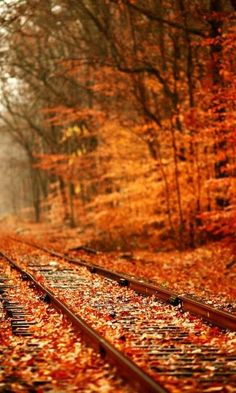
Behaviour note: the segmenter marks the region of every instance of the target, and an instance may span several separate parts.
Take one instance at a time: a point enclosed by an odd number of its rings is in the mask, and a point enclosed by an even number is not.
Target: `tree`
[[[231,191],[222,200],[222,194],[233,177],[228,168],[235,164],[230,144],[233,107],[226,108],[226,96],[232,102],[235,87],[225,76],[234,76],[232,65],[234,61],[232,56],[226,59],[232,40],[234,2],[209,0],[189,2],[185,0],[172,1],[113,0],[96,2],[90,0],[24,1],[7,8],[5,19],[5,35],[11,39],[6,60],[6,71],[15,77],[25,94],[24,104],[19,104],[11,97],[5,96],[5,109],[15,125],[20,120],[27,128],[33,142],[30,149],[34,159],[30,165],[43,170],[47,181],[47,190],[39,199],[48,198],[51,213],[55,210],[56,202],[63,221],[68,221],[72,226],[79,223],[84,228],[99,228],[99,238],[105,237],[108,224],[110,241],[116,244],[128,242],[130,237],[136,240],[151,234],[153,244],[170,238],[177,246],[188,245],[193,246],[204,239],[202,224],[204,214],[214,210],[218,212],[234,204]],[[11,127],[12,133],[19,138],[19,134]],[[27,107],[29,100],[35,104]],[[224,199],[228,205],[222,206]]]

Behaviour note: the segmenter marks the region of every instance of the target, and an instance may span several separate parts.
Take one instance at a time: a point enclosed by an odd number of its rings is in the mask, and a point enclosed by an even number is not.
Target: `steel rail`
[[[47,302],[53,305],[57,309],[67,316],[74,326],[75,328],[79,329],[87,343],[98,351],[102,357],[106,359],[116,366],[122,376],[140,392],[151,393],[169,393],[166,389],[152,378],[134,363],[134,362],[124,355],[98,333],[80,317],[74,314],[72,310],[66,305],[66,303],[60,300],[54,295],[52,291],[48,289],[37,281],[31,274],[21,267],[7,255],[6,255],[4,251],[0,250],[0,255],[14,268],[26,279],[32,282],[38,290],[42,292],[46,297]]]
[[[186,295],[180,295],[171,290],[158,285],[154,282],[150,282],[140,278],[135,278],[129,275],[121,273],[104,268],[98,265],[89,263],[81,259],[73,258],[46,247],[43,247],[22,239],[16,239],[11,237],[12,240],[23,243],[48,253],[53,256],[63,259],[71,263],[88,268],[92,273],[96,273],[115,281],[122,285],[134,290],[138,293],[150,296],[155,296],[159,299],[165,302],[179,307],[182,311],[191,313],[221,328],[236,331],[236,316],[228,312],[219,310],[200,301],[195,300]]]

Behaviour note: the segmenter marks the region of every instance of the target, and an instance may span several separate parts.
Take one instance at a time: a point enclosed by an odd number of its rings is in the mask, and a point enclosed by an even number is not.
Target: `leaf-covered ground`
[[[58,299],[65,301],[70,308],[117,347],[134,360],[151,375],[173,393],[192,392],[213,392],[224,391],[230,393],[235,391],[235,333],[221,331],[216,327],[212,327],[195,317],[186,313],[182,314],[178,308],[161,303],[154,297],[141,297],[131,290],[98,275],[94,274],[84,267],[71,265],[62,258],[58,259],[42,251],[25,244],[6,238],[1,237],[2,249],[34,276],[44,285],[55,293]],[[61,372],[60,364],[68,361],[68,353],[61,359],[57,357],[57,348],[61,349],[59,344],[52,353],[56,371],[53,367],[52,381],[63,378],[69,393],[73,389],[68,384],[68,376]],[[70,361],[65,369],[69,371],[73,368],[73,359],[75,359],[77,368],[80,364],[72,350]],[[57,335],[59,330],[55,330],[47,326],[47,331]],[[217,354],[213,365],[211,356],[212,351]],[[101,392],[110,391],[110,385]],[[218,376],[227,374],[226,380]],[[62,350],[68,349],[68,345],[63,345]],[[97,385],[93,392],[100,391]],[[114,387],[112,391],[119,392],[118,388]],[[98,254],[95,258],[100,258],[103,254]],[[181,374],[185,365],[185,375]],[[128,391],[122,386],[122,392]],[[122,257],[130,258],[127,254]],[[21,296],[26,297],[20,290]],[[32,308],[32,301],[28,303]],[[50,351],[53,346],[49,345]],[[52,366],[48,365],[50,371]],[[187,360],[186,365],[182,364]],[[22,285],[26,285],[24,280]]]

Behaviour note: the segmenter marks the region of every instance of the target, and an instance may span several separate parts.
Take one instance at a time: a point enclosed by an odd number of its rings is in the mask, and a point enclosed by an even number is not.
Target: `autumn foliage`
[[[47,0],[25,1],[6,7],[4,17],[5,39],[9,49],[5,61],[5,71],[17,80],[17,91],[24,98],[20,100],[11,92],[7,80],[2,85],[2,94],[5,110],[1,116],[5,129],[27,152],[32,173],[32,202],[37,220],[48,220],[55,224],[65,223],[78,227],[87,242],[107,248],[151,247],[155,249],[173,246],[194,246],[212,238],[235,237],[236,220],[235,181],[235,100],[236,96],[235,59],[235,2],[216,0],[190,2],[183,0],[153,1],[129,0],[89,1],[57,0],[52,7]]]

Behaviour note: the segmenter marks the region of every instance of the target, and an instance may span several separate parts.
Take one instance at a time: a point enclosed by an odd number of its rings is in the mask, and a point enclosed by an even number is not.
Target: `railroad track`
[[[132,361],[113,346],[102,336],[95,331],[85,320],[72,311],[65,301],[60,300],[52,291],[42,284],[31,274],[2,251],[1,250],[0,255],[9,263],[11,267],[15,269],[20,273],[23,280],[29,280],[44,296],[44,301],[50,304],[67,316],[74,326],[76,328],[82,333],[87,342],[97,350],[98,350],[101,356],[106,358],[110,361],[118,368],[121,375],[130,381],[134,388],[142,392],[153,393],[165,393],[168,391],[165,389],[141,369]],[[22,312],[22,308],[14,302],[8,302],[4,295],[3,303],[12,318],[13,330],[16,322],[18,331],[14,331],[15,334],[19,334],[25,336],[31,336],[31,333],[27,329],[30,323],[25,320]],[[43,272],[49,274],[55,270],[50,265],[46,266],[38,266],[32,263],[31,268],[37,266],[37,272]],[[67,269],[63,271],[59,270],[60,274],[65,274],[67,278],[71,278],[70,276],[71,272]],[[0,287],[0,289],[3,293],[9,286],[5,284]],[[56,281],[59,279],[54,277],[52,280]],[[24,318],[19,320],[19,316]]]
[[[98,265],[89,263],[81,258],[73,258],[67,255],[65,255],[56,251],[21,239],[11,238],[13,240],[34,247],[47,253],[55,257],[60,258],[78,266],[83,266],[89,269],[92,273],[101,275],[117,282],[124,286],[134,290],[138,293],[146,295],[154,296],[163,301],[178,307],[184,312],[189,312],[202,318],[219,327],[236,331],[236,315],[225,311],[220,310],[198,300],[196,300],[189,296],[185,295],[180,295],[173,291],[165,288],[156,284],[144,279],[139,279],[132,276],[104,268]]]
[[[157,299],[156,287],[133,279],[104,269],[101,276],[96,274],[97,266],[92,266],[82,261],[72,260],[68,257],[68,262],[62,260],[62,255],[53,252],[54,261],[39,252],[24,257],[17,269],[23,268],[23,273],[38,286],[43,286],[42,290],[46,290],[47,300],[59,307],[63,306],[65,311],[76,325],[82,322],[81,328],[88,339],[93,342],[103,356],[106,356],[116,364],[122,374],[136,381],[141,392],[220,392],[231,392],[236,391],[236,336],[234,332],[222,332],[218,328],[205,325],[200,319],[181,312],[182,303],[170,297],[170,291],[163,289],[160,298],[170,304],[165,304]],[[6,255],[10,263],[17,264]]]

